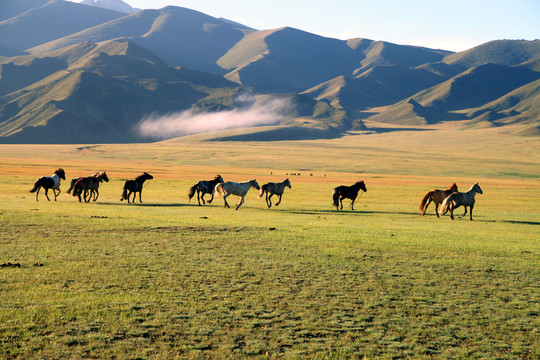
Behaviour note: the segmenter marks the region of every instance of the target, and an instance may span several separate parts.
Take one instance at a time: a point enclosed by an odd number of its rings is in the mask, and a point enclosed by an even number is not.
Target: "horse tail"
[[[226,194],[226,192],[221,183],[219,183],[215,186],[214,190],[213,195],[221,195]]]
[[[439,209],[439,215],[441,215],[441,216],[447,213],[450,207],[454,200],[454,197],[452,193],[451,195],[450,195],[444,199]]]
[[[263,186],[262,184],[258,197],[259,200],[264,194],[267,190],[267,184],[264,184]]]
[[[339,207],[339,196],[340,196],[338,191],[336,190],[338,189],[334,189],[332,196],[333,194],[333,205],[337,207]]]
[[[35,183],[33,188],[30,191],[30,193],[34,193],[35,192],[39,189],[40,185],[40,180],[42,179],[38,179]]]
[[[195,193],[198,188],[198,183],[196,184],[190,188],[190,190],[188,194],[189,201],[191,201],[191,200]]]
[[[72,183],[73,195],[74,197],[81,193],[82,193],[82,185],[81,180],[84,178],[81,178],[78,180],[73,184],[73,181]]]
[[[123,190],[120,201],[122,201],[126,199],[127,199],[127,195],[128,181],[126,181],[124,185]]]
[[[420,211],[424,211],[424,209],[428,200],[432,195],[434,191],[432,191],[434,190],[430,191],[425,195],[420,204],[419,209]]]

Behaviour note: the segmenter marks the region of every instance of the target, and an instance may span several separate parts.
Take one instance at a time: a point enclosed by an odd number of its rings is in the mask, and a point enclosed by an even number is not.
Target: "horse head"
[[[107,177],[106,172],[102,172],[101,174],[100,172],[100,178],[105,181],[108,182],[109,182],[109,178]]]
[[[146,172],[143,173],[144,178],[148,180],[153,179],[153,176]]]
[[[257,182],[256,179],[253,179],[248,182],[252,185],[251,186],[258,190],[260,190],[260,187]]]
[[[222,175],[216,175],[216,178],[215,176],[214,181],[216,181],[218,183],[223,183],[224,181],[222,177],[220,176]]]
[[[476,192],[482,194],[483,194],[482,190],[479,185],[480,184],[476,183],[473,186],[473,187],[475,191]]]
[[[356,183],[359,187],[359,188],[365,192],[367,192],[367,189],[365,184],[364,181],[361,181]]]
[[[456,183],[453,183],[449,189],[447,189],[453,193],[454,192],[458,192],[458,187]]]
[[[60,168],[56,170],[55,173],[57,175],[63,180],[65,180],[65,171],[61,168]]]
[[[291,189],[290,179],[289,181],[288,177],[284,182],[285,185]]]

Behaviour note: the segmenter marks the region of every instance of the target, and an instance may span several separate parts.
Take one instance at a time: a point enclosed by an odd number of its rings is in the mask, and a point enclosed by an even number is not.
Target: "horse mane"
[[[445,191],[452,191],[453,189],[454,187],[456,192],[457,190],[458,192],[458,188],[456,183],[455,182]]]

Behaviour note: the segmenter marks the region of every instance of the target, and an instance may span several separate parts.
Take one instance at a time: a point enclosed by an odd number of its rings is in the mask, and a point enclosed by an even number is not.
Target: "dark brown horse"
[[[36,192],[36,201],[38,201],[39,190],[44,187],[45,191],[45,195],[48,201],[50,201],[48,194],[48,190],[53,189],[54,199],[56,201],[57,196],[60,192],[60,179],[65,180],[65,173],[63,169],[59,167],[54,173],[51,177],[41,177],[35,182],[34,186],[30,191],[31,193]],[[58,191],[58,193],[55,192]]]
[[[129,180],[125,182],[123,189],[121,201],[125,199],[130,203],[130,197],[133,192],[133,198],[132,202],[134,203],[136,196],[137,191],[139,194],[139,200],[142,204],[141,196],[144,182],[147,180],[153,179],[153,176],[145,172],[134,180]]]
[[[200,207],[202,199],[203,204],[206,204],[204,197],[205,194],[210,193],[211,195],[211,199],[207,201],[210,205],[214,197],[213,193],[216,185],[224,182],[223,178],[218,174],[213,180],[207,181],[200,181],[189,189],[188,197],[190,202],[196,191],[199,205]]]
[[[80,178],[73,187],[73,196],[77,196],[81,203],[81,195],[84,191],[84,201],[89,202],[93,196],[93,201],[96,201],[99,195],[99,184],[103,181],[109,182],[109,178],[107,177],[106,172],[99,172],[94,175],[87,177]]]
[[[344,186],[344,185],[337,187],[333,190],[333,204],[337,210],[343,209],[342,200],[346,198],[353,200],[350,205],[352,211],[354,210],[353,206],[356,199],[358,195],[359,190],[367,191],[364,181],[360,181],[350,186]]]
[[[433,201],[435,205],[436,209],[435,208],[437,217],[439,217],[439,206],[444,200],[447,197],[451,194],[458,191],[458,188],[455,182],[446,190],[442,190],[434,189],[430,191],[425,195],[420,204],[419,208],[422,213],[422,216],[424,216],[427,210],[428,205]]]

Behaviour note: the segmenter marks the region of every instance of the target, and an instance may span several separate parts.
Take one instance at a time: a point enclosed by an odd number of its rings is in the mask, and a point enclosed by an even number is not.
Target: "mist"
[[[138,126],[138,131],[141,136],[160,140],[187,135],[228,129],[241,128],[266,125],[276,125],[281,123],[286,117],[287,110],[290,105],[289,101],[284,99],[272,98],[261,104],[255,101],[255,97],[242,97],[235,100],[240,107],[229,110],[213,112],[202,112],[194,110],[190,110],[164,115],[149,115],[142,119]]]

